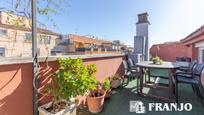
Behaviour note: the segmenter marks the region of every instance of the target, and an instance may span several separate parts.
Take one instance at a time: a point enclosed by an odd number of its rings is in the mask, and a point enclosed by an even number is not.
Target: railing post
[[[37,24],[35,23],[37,23],[36,19],[37,21],[36,12],[36,0],[32,0],[31,4],[32,20],[32,51],[33,67],[33,80],[36,80],[32,82],[34,83],[32,84],[35,85],[36,88],[38,84],[37,83],[37,79],[34,78],[37,78],[38,74],[38,61],[37,46]],[[34,86],[33,87],[33,115],[38,115],[38,94],[35,88],[34,87]]]

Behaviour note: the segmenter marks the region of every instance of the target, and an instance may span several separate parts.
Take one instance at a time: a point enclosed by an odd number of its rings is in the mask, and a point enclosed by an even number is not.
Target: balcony
[[[76,48],[76,52],[82,52],[91,51],[91,48]]]
[[[1,90],[0,97],[0,113],[3,115],[29,115],[33,113],[32,100],[32,58],[4,58],[0,60],[0,92]],[[121,86],[117,89],[113,89],[111,98],[105,101],[104,110],[96,115],[133,115],[137,113],[133,112],[129,112],[129,102],[138,100],[143,102],[147,108],[148,103],[166,103],[163,101],[146,97],[140,96],[136,93],[136,80],[132,79],[127,86]],[[79,55],[65,56],[62,58],[76,58],[80,57],[85,65],[91,64],[95,64],[97,68],[96,78],[100,81],[102,81],[109,76],[116,74],[123,76],[124,74],[124,68],[122,62],[125,58],[125,55],[119,54],[97,54],[93,55]],[[165,112],[147,111],[145,115],[150,115],[163,114],[170,115],[175,114],[184,115],[193,115],[191,114],[199,115],[203,114],[204,110],[199,100],[189,85],[179,85],[179,92],[183,92],[179,96],[180,101],[184,103],[191,103],[193,108],[190,112],[185,111],[179,112]],[[39,60],[40,73],[39,80],[40,89],[44,87],[50,80],[50,76],[58,67],[56,60],[59,57],[53,56],[47,59],[43,57],[40,57]],[[86,105],[81,104],[78,108],[77,113],[79,115],[89,115],[91,114],[87,109]],[[39,106],[46,103],[50,101],[51,97],[49,96],[45,96],[39,93]],[[157,93],[157,95],[166,95],[166,93],[160,92],[154,90],[144,89],[144,92],[149,93]]]

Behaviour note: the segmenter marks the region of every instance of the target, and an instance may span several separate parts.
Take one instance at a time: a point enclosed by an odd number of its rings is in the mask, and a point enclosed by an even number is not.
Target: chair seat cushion
[[[125,75],[125,76],[130,77],[140,77],[142,75],[138,72],[127,72]]]
[[[177,70],[182,71],[186,72],[190,70],[189,69],[188,67],[181,67]]]

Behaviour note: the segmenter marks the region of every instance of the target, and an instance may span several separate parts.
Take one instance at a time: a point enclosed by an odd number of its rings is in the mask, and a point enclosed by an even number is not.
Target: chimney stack
[[[149,23],[148,19],[148,15],[149,16],[147,12],[139,14],[138,15],[138,20],[137,24],[142,23]]]
[[[144,13],[138,14],[138,20],[136,24],[136,36],[134,38],[134,54],[139,55],[141,54],[143,58],[144,61],[148,61],[149,59],[149,26],[150,24],[148,20],[148,13],[146,12]]]

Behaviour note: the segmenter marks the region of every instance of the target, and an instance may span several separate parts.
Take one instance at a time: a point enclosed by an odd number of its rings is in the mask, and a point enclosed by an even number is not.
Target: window
[[[51,38],[51,36],[44,36],[40,35],[39,38],[39,43],[42,44],[50,44]]]
[[[61,45],[61,43],[64,43],[60,41],[60,39],[59,38],[55,39],[55,44],[58,44]],[[63,44],[62,44],[63,45]]]
[[[50,36],[46,36],[44,39],[44,43],[46,44],[50,44],[51,37]]]
[[[7,34],[7,30],[3,29],[0,29],[0,36],[6,36]]]
[[[4,57],[5,55],[5,48],[0,47],[0,57]]]
[[[30,33],[25,33],[24,40],[25,41],[32,41],[32,34]]]

